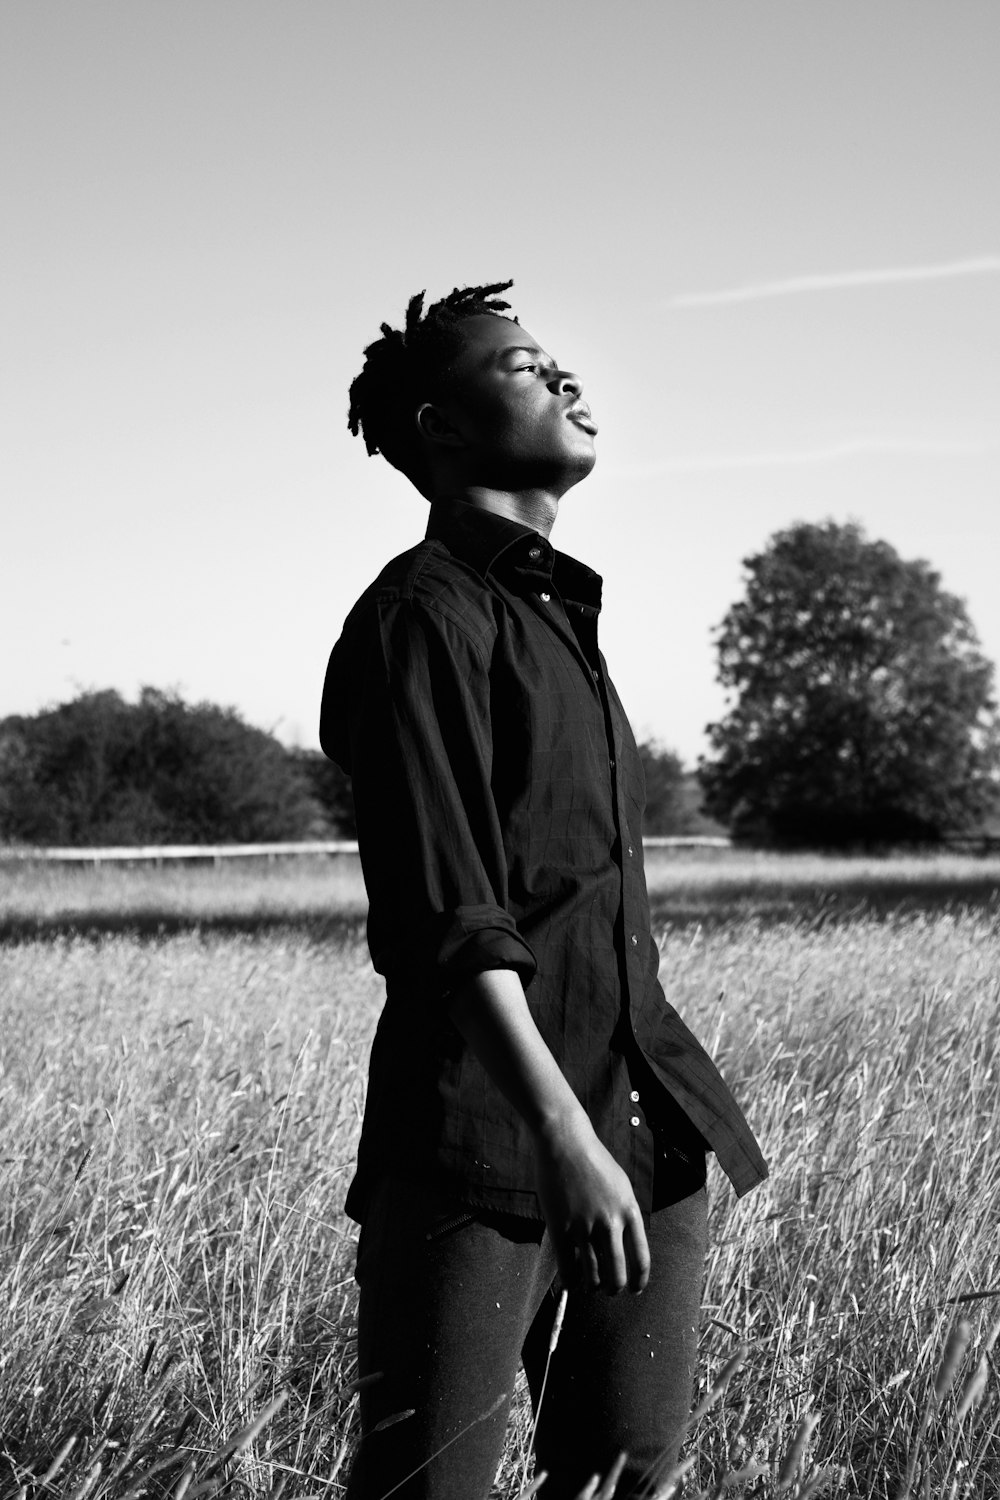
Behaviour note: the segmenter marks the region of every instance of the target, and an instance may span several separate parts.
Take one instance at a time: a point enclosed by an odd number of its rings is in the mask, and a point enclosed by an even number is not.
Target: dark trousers
[[[374,1193],[358,1250],[360,1374],[380,1374],[361,1394],[362,1439],[347,1491],[351,1500],[487,1500],[502,1452],[510,1399],[520,1362],[537,1408],[557,1302],[555,1254],[541,1227],[507,1215],[469,1214],[415,1184],[386,1179]],[[540,1500],[574,1500],[593,1472],[606,1473],[622,1449],[630,1456],[617,1496],[645,1496],[675,1459],[692,1396],[706,1239],[707,1197],[703,1188],[650,1216],[651,1278],[642,1295],[572,1292],[542,1401],[535,1445],[537,1466],[549,1472]]]

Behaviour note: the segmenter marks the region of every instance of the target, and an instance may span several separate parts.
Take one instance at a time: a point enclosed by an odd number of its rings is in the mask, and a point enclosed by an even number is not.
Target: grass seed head
[[[971,1326],[966,1320],[959,1320],[950,1331],[941,1364],[936,1375],[933,1394],[935,1402],[939,1403],[951,1388],[971,1338]]]
[[[799,1469],[805,1449],[819,1421],[819,1416],[807,1413],[801,1420],[785,1454],[779,1469],[777,1484],[779,1490],[786,1489],[792,1484]]]

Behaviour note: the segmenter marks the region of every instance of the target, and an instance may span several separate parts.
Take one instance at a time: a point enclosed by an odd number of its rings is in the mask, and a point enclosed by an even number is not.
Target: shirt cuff
[[[526,988],[535,974],[538,965],[533,951],[519,933],[512,918],[500,908],[488,905],[460,906],[451,912],[437,951],[437,969],[443,993],[450,993],[478,974],[489,970],[514,969]]]

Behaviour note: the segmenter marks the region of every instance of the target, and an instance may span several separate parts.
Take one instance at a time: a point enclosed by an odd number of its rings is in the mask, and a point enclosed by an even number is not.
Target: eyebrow
[[[509,355],[522,354],[527,354],[533,357],[537,357],[555,367],[555,361],[544,351],[537,346],[519,345],[506,346],[496,352],[496,359],[499,360]]]

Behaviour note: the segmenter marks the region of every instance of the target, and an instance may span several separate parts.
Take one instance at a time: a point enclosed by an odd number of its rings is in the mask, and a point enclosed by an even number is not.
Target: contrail
[[[871,455],[943,459],[957,457],[974,457],[993,451],[992,443],[957,440],[927,440],[861,438],[851,439],[820,447],[783,450],[762,450],[754,453],[677,455],[646,465],[625,465],[605,470],[603,476],[623,480],[653,478],[669,474],[822,464]]]
[[[681,293],[669,298],[664,305],[666,309],[681,309],[747,302],[811,292],[893,285],[1000,273],[1000,256],[990,255],[934,265],[874,269],[849,272],[811,274],[712,292]]]

